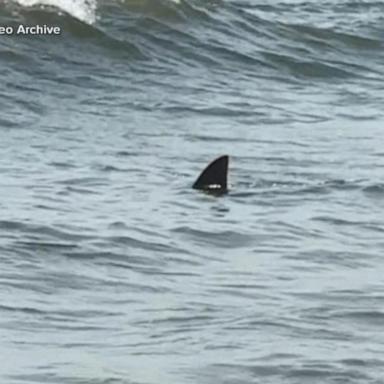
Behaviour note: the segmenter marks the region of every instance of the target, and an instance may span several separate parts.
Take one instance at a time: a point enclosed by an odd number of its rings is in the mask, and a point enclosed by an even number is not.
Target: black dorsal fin
[[[228,191],[227,180],[229,157],[227,154],[212,161],[203,171],[197,179],[193,185],[193,188],[219,194],[225,193]]]

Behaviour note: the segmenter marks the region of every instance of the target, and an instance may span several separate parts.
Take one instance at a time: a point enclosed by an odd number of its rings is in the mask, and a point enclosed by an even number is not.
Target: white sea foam
[[[80,20],[90,24],[94,23],[96,19],[96,15],[97,1],[95,0],[14,0],[19,4],[26,7],[42,5],[55,7],[67,13]]]

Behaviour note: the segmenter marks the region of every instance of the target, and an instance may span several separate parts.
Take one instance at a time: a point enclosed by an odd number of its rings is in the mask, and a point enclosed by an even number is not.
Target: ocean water
[[[60,26],[61,36],[0,36],[0,383],[131,384],[246,384],[250,383],[271,384],[384,384],[384,137],[384,1],[362,0],[318,1],[259,0],[131,0],[117,1],[51,0],[0,1],[0,26],[37,25]],[[230,155],[230,192],[220,198],[190,189],[197,176],[210,160],[223,154]]]

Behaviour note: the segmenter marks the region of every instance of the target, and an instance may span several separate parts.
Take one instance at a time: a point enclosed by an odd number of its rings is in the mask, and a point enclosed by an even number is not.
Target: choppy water
[[[285,1],[217,0],[47,1],[0,1],[0,25],[37,24],[60,25],[62,36],[0,36],[0,382],[7,384],[38,383],[94,384],[267,383],[384,383],[384,239],[384,151],[383,147],[384,95],[384,1]],[[218,199],[189,189],[201,169],[216,156],[226,153],[231,156],[231,192]]]

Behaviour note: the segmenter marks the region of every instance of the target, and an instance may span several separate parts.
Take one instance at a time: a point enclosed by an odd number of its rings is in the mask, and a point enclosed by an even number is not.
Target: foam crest
[[[39,5],[44,6],[54,7],[59,9],[80,20],[89,24],[93,24],[96,20],[96,16],[97,0],[14,0],[19,4],[26,7],[39,6]]]

